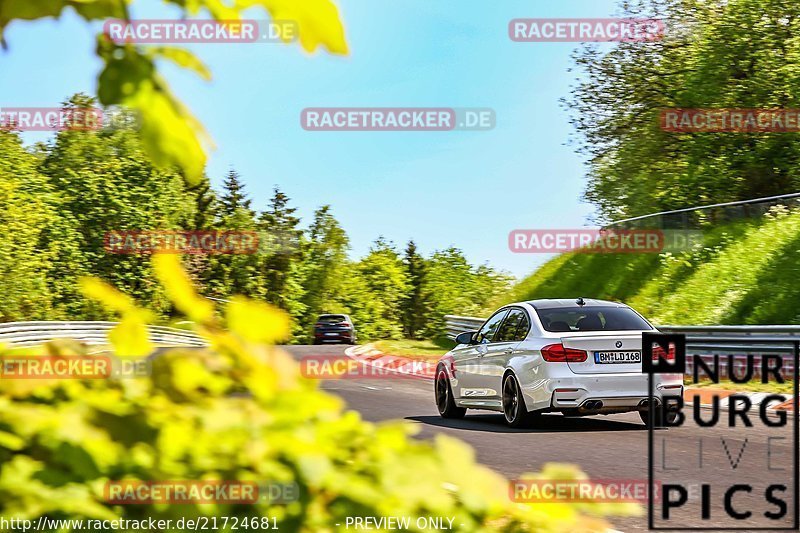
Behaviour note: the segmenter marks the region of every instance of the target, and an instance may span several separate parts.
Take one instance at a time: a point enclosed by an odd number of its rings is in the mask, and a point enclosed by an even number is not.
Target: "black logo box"
[[[654,485],[653,475],[654,471],[653,443],[654,433],[653,416],[648,425],[648,495],[648,529],[656,531],[798,531],[800,527],[800,446],[800,427],[799,423],[800,396],[798,392],[798,372],[800,364],[800,341],[770,340],[771,341],[758,340],[755,344],[768,346],[778,344],[783,346],[791,343],[793,347],[793,361],[794,381],[793,394],[794,408],[792,412],[793,430],[793,487],[794,491],[793,506],[793,525],[784,527],[744,527],[740,528],[722,527],[655,527],[653,503]],[[684,334],[644,333],[642,336],[642,372],[648,374],[648,394],[650,409],[654,404],[653,381],[654,374],[686,374],[686,338]],[[664,355],[674,350],[674,360],[671,361],[662,357],[653,362],[653,344],[660,346]]]

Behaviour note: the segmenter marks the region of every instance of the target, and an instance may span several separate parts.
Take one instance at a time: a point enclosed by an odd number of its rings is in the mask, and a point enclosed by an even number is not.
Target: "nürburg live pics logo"
[[[741,339],[734,339],[735,348],[724,346],[724,338],[689,337],[690,355],[687,359],[687,341],[684,335],[643,333],[642,371],[649,376],[648,471],[649,495],[658,485],[661,498],[648,500],[648,525],[650,530],[774,531],[798,529],[798,386],[794,375],[798,365],[799,341],[748,339],[743,349]],[[660,374],[687,374],[687,369],[691,376],[687,397],[661,394]],[[719,386],[720,380],[727,380],[739,391],[753,390],[752,384],[760,383],[759,390],[777,391],[780,383],[791,383],[793,394],[728,392]]]

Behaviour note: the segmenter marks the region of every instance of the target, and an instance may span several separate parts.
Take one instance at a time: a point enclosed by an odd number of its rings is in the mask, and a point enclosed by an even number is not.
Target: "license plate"
[[[595,352],[594,356],[595,358],[595,363],[600,364],[613,364],[636,363],[641,362],[641,351],[612,351],[608,352]]]
[[[326,336],[335,336],[339,334],[335,332],[328,332],[330,333],[325,333]]]

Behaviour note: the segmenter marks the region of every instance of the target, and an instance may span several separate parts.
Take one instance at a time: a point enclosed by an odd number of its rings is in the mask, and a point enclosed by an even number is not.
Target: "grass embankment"
[[[448,351],[455,346],[454,342],[446,338],[442,338],[434,340],[413,340],[409,339],[395,340],[383,340],[373,343],[376,349],[386,354],[408,357],[418,359],[433,360],[437,360]]]
[[[493,308],[506,303],[539,298],[568,298],[580,296],[622,301],[634,307],[656,324],[800,324],[800,265],[797,260],[800,249],[800,212],[770,214],[759,220],[738,221],[719,226],[705,232],[702,246],[694,250],[672,254],[623,254],[569,253],[558,256],[521,281],[505,296],[494,303]]]

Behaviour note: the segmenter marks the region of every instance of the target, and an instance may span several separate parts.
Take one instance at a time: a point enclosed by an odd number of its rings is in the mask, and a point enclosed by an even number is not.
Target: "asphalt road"
[[[364,380],[349,379],[323,382],[322,388],[342,397],[352,409],[359,411],[364,419],[375,422],[400,419],[421,427],[420,439],[428,439],[439,433],[445,433],[469,443],[476,451],[479,461],[511,479],[527,472],[535,472],[548,462],[567,462],[577,464],[594,479],[648,480],[648,432],[636,413],[579,418],[567,418],[557,414],[545,415],[534,428],[512,429],[505,425],[502,415],[485,411],[469,411],[463,420],[445,420],[439,417],[434,402],[431,381],[405,378],[386,378]],[[764,426],[755,412],[751,417],[753,427],[727,427],[727,412],[722,412],[722,424],[701,429],[693,422],[682,427],[657,430],[654,435],[655,478],[664,482],[695,486],[684,509],[674,512],[672,523],[656,522],[656,527],[683,527],[717,526],[746,528],[790,526],[794,516],[793,449],[792,420],[783,429]],[[751,484],[754,488],[753,497],[740,493],[732,498],[738,511],[753,510],[749,518],[734,522],[724,515],[724,491],[734,484]],[[767,485],[781,482],[787,484],[787,492],[775,494],[788,502],[788,512],[785,521],[768,521],[762,513],[776,511],[777,507],[765,501],[764,491]],[[286,348],[296,358],[312,355],[344,355],[345,346],[291,346]],[[615,528],[622,531],[642,531],[648,529],[645,517],[612,519]],[[700,487],[702,483],[710,484],[711,518],[703,523],[699,516]],[[703,416],[709,416],[710,410],[702,410]]]

